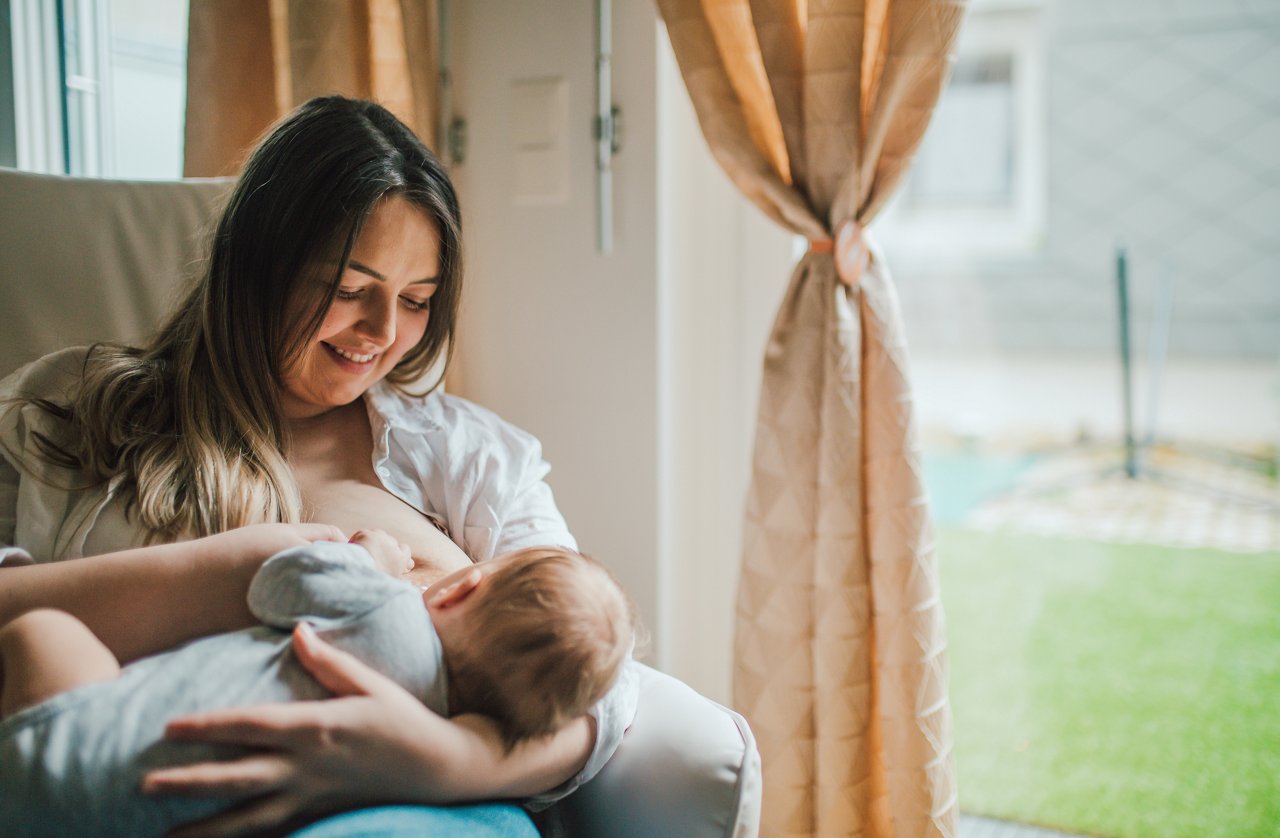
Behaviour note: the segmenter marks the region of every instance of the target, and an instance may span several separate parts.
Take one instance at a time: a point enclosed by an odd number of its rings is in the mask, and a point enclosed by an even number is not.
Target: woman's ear
[[[477,568],[472,567],[458,579],[435,592],[426,603],[429,607],[443,609],[458,605],[474,592],[483,578],[482,572]]]

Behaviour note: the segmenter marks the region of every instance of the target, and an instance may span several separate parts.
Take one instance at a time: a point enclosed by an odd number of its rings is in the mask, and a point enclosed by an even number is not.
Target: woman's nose
[[[375,300],[370,302],[357,326],[358,330],[362,336],[384,348],[394,342],[396,333],[396,320],[394,304]]]

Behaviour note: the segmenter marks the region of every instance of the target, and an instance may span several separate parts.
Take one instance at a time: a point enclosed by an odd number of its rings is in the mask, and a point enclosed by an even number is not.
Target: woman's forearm
[[[279,551],[318,540],[346,540],[338,529],[320,524],[258,524],[195,540],[127,550],[95,557],[0,569],[0,622],[37,607],[55,608],[71,613],[88,626],[122,663],[213,633],[241,628],[257,623],[245,602],[249,583],[264,560]]]
[[[555,789],[572,779],[586,763],[594,742],[594,721],[589,717],[578,718],[551,736],[525,741],[506,753],[495,723],[486,717],[472,714],[464,714],[444,720],[453,730],[428,745],[428,765],[440,802],[457,802],[483,799],[528,797]]]
[[[205,539],[134,549],[111,554],[68,561],[0,569],[0,621],[5,622],[36,606],[65,610],[83,621],[123,663],[197,637],[249,625],[254,621],[245,602],[245,594],[257,563],[212,554],[217,548]]]

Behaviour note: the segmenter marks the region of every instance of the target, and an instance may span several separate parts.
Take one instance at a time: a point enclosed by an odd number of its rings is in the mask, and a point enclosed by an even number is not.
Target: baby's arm
[[[351,543],[317,542],[307,546],[284,551],[267,560],[249,586],[248,605],[254,616],[264,624],[290,632],[298,622],[308,622],[320,630],[347,622],[353,616],[370,611],[406,589],[404,584],[389,576],[364,547]]]
[[[0,718],[5,718],[25,708],[38,704],[59,694],[90,683],[114,679],[120,674],[120,667],[116,658],[85,624],[69,613],[52,609],[37,609],[21,615],[0,628]]]
[[[349,543],[359,545],[369,552],[380,569],[391,576],[400,577],[406,574],[414,568],[415,563],[408,546],[400,542],[383,530],[371,529],[373,530],[360,530],[353,534]]]
[[[453,569],[471,564],[472,559],[442,531],[437,528],[432,528],[424,533],[419,533],[414,542],[415,556],[410,548],[385,531],[377,529],[360,530],[351,537],[351,543],[358,544],[368,550],[378,565],[388,574],[401,578],[421,588],[425,588]]]

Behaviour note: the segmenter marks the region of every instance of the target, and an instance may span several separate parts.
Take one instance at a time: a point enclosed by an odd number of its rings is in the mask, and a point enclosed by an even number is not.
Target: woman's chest
[[[295,432],[289,458],[302,497],[304,520],[336,525],[349,535],[360,529],[382,529],[408,545],[421,570],[427,573],[446,573],[471,562],[469,558],[421,512],[388,491],[374,471],[372,434],[362,406],[357,402],[360,411],[346,411],[331,422]]]

